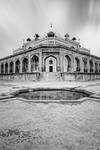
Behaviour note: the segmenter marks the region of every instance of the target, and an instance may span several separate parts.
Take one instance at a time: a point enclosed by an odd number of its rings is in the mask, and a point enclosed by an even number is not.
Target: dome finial
[[[50,26],[51,30],[53,26],[51,22]]]

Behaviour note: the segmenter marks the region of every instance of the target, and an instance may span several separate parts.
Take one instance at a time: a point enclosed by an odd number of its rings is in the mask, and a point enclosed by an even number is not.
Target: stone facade
[[[13,51],[13,54],[7,57],[0,59],[0,79],[9,80],[28,80],[35,81],[42,80],[53,81],[57,80],[61,81],[78,80],[82,81],[89,80],[100,79],[100,58],[96,56],[90,54],[90,51],[80,46],[80,43],[75,40],[69,39],[69,37],[62,38],[58,37],[55,33],[51,32],[49,32],[45,38],[39,39],[39,37],[34,39],[35,40],[28,39],[26,43],[23,44],[22,48],[16,49],[18,50]]]

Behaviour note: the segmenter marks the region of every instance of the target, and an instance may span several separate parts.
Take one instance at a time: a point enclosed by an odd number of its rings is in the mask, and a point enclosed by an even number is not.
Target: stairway
[[[61,81],[62,79],[61,78],[61,74],[58,72],[42,72],[40,75],[40,80],[43,81],[51,81],[49,82],[54,81]]]

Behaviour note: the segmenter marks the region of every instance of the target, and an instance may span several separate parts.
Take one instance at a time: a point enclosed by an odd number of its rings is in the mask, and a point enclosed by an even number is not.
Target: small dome
[[[29,38],[28,37],[26,41],[29,42],[32,40]]]
[[[54,37],[55,35],[55,33],[51,31],[48,33],[47,32],[47,36],[50,37]]]
[[[73,37],[72,40],[75,41],[76,41],[76,37]]]
[[[69,34],[67,32],[65,35],[65,38],[68,38],[69,36]]]
[[[39,36],[36,32],[34,36],[36,41],[37,40],[39,39]]]

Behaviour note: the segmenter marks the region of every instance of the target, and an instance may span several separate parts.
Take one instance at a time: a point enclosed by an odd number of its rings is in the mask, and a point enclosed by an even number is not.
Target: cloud
[[[35,32],[37,32],[40,34],[48,32],[49,27],[51,22],[53,25],[53,27],[55,31],[63,35],[67,32],[73,36],[77,36],[77,38],[81,38],[82,43],[84,42],[85,46],[91,48],[93,53],[98,54],[99,54],[100,42],[99,43],[100,27],[100,0],[15,0],[0,0],[0,56],[5,56],[9,54],[9,52],[12,52],[12,49],[16,49],[17,47],[21,46],[22,42],[22,40],[27,38],[28,37],[34,38],[33,37]]]
[[[84,26],[83,31],[82,29],[78,36],[80,36],[81,41],[82,45],[83,46],[91,50],[92,54],[99,56],[100,56],[100,49],[99,51],[100,47],[100,43],[99,38],[100,40],[100,27],[95,28],[91,25],[92,26],[89,25],[85,27]]]

